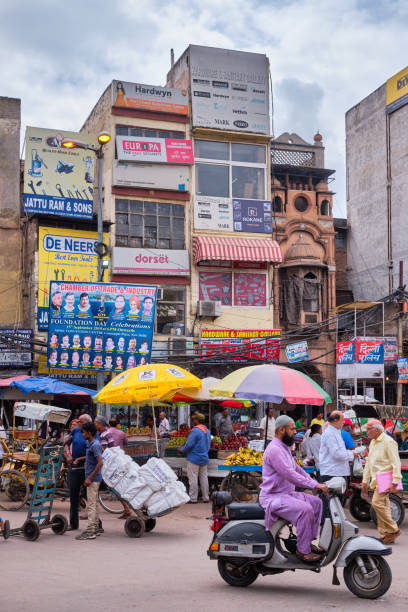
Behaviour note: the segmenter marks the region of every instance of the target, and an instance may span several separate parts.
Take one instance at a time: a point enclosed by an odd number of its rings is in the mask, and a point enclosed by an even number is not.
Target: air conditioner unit
[[[197,301],[197,316],[206,317],[217,317],[221,315],[222,311],[221,301]]]
[[[172,337],[168,339],[168,352],[169,356],[177,357],[175,356],[194,355],[194,342],[193,338],[189,338],[183,337],[184,338],[176,337]]]
[[[310,323],[317,323],[319,320],[319,316],[316,312],[316,314],[305,314],[305,324]]]

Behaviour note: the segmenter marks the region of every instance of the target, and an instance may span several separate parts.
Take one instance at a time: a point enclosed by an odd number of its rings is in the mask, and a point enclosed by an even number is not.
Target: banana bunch
[[[239,452],[231,454],[225,461],[225,465],[254,465],[261,466],[263,462],[263,454],[260,452],[251,450],[249,447],[240,447]]]

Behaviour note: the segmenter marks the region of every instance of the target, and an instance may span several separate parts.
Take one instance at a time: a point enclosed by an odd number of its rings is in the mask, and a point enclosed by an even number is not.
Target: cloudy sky
[[[345,215],[344,113],[352,106],[408,64],[408,2],[404,0],[257,0],[171,0],[72,0],[62,3],[51,0],[0,0],[0,95],[22,98],[22,125],[78,130],[107,84],[114,78],[163,85],[170,62],[170,48],[174,48],[176,59],[189,43],[266,53],[270,60],[274,91],[274,124],[275,136],[285,131],[296,132],[310,142],[318,128],[323,135],[326,152],[326,166],[336,170],[336,215]]]

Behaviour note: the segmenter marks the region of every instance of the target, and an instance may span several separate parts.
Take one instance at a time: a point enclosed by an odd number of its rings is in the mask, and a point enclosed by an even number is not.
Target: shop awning
[[[278,263],[282,262],[282,253],[279,245],[275,240],[269,239],[242,238],[234,237],[222,237],[206,235],[197,235],[193,237],[193,255],[194,263],[205,260],[241,261],[256,262],[271,262]]]

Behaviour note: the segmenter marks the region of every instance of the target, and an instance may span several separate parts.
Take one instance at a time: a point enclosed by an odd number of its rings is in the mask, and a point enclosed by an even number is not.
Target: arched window
[[[306,198],[302,196],[298,196],[295,200],[294,205],[295,207],[298,212],[304,212],[307,210],[308,206],[308,202]]]
[[[273,212],[279,213],[282,212],[282,207],[283,207],[282,203],[282,199],[278,196],[276,196],[273,198],[273,202],[272,207]]]
[[[328,200],[324,200],[321,202],[320,209],[320,214],[323,216],[330,216],[330,204]]]
[[[305,313],[317,313],[319,309],[318,289],[317,276],[310,272],[304,275],[304,280],[310,282],[305,282],[304,286],[303,297],[303,309]]]

